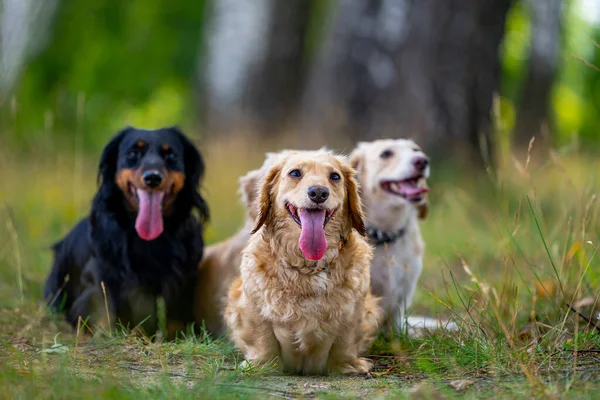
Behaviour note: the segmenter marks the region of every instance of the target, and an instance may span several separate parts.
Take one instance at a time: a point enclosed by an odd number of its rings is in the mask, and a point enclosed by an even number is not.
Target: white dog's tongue
[[[310,260],[320,260],[324,255],[327,248],[327,242],[324,230],[324,224],[326,212],[325,210],[313,210],[299,209],[299,216],[301,223],[301,233],[299,241],[300,248],[306,258]]]
[[[413,197],[429,191],[429,189],[425,187],[419,187],[415,185],[401,182],[399,186],[401,191],[405,196],[409,197]]]
[[[149,192],[141,189],[137,189],[137,194],[139,201],[139,209],[135,225],[136,231],[141,238],[148,241],[154,240],[162,234],[163,230],[162,206],[163,192]]]

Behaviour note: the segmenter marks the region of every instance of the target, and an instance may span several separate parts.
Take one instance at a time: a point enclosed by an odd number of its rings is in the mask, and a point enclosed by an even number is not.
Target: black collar
[[[380,246],[386,244],[390,244],[403,237],[407,229],[402,228],[394,232],[388,232],[380,230],[373,228],[366,228],[366,235],[375,246]]]

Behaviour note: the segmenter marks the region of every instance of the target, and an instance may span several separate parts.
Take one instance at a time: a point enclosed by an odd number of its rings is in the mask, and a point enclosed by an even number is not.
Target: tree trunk
[[[410,1],[355,0],[351,1],[346,0],[339,3],[321,54],[313,71],[305,99],[303,117],[309,126],[307,131],[313,132],[315,136],[323,139],[326,132],[338,138],[346,137],[351,140],[376,138],[385,130],[394,126],[399,112],[395,99],[400,77],[399,70],[399,63],[396,58],[406,41],[409,27],[408,18]]]
[[[514,145],[519,148],[526,148],[532,137],[536,135],[536,149],[543,143],[548,144],[548,138],[542,136],[548,131],[542,127],[549,122],[550,94],[556,71],[560,48],[562,4],[562,0],[527,0],[531,21],[531,45],[528,72],[523,88],[522,98],[514,133]]]
[[[216,3],[209,35],[208,59],[210,64],[207,75],[208,109],[213,125],[227,130],[245,128],[266,135],[276,132],[292,118],[297,108],[297,102],[304,84],[305,58],[305,39],[310,13],[311,0],[249,0],[243,1],[223,0]]]
[[[332,131],[349,135],[353,141],[386,137],[413,137],[435,157],[450,151],[461,152],[475,160],[491,161],[493,152],[491,113],[493,96],[498,87],[499,69],[499,47],[503,36],[505,17],[510,6],[511,0],[360,0],[341,2],[330,32],[329,41],[323,53],[306,100],[306,117],[313,131],[320,133]]]
[[[200,53],[206,56],[198,61],[201,84],[202,109],[206,115],[205,121],[208,126],[218,131],[228,131],[242,125],[244,92],[248,84],[249,71],[252,66],[261,62],[264,56],[267,31],[266,27],[270,18],[270,12],[271,0],[222,0],[211,2],[213,8],[209,13],[205,50]]]
[[[258,132],[267,135],[274,133],[287,124],[294,117],[304,84],[306,60],[305,55],[305,40],[310,12],[310,2],[306,0],[274,0],[273,13],[266,42],[267,46],[266,54],[261,63],[255,64],[250,72],[250,78],[248,90],[245,97],[245,110],[257,124]]]

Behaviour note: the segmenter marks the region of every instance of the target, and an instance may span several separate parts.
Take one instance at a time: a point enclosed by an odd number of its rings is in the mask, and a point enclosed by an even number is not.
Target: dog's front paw
[[[261,357],[261,356],[246,354],[245,358],[242,362],[238,364],[238,368],[242,370],[247,372],[258,369],[267,368],[271,368],[277,366],[278,362],[278,358],[275,356],[271,356],[265,355]]]
[[[334,365],[331,369],[331,373],[336,374],[366,374],[370,372],[373,367],[373,365],[371,361],[365,358],[358,358],[351,360]]]

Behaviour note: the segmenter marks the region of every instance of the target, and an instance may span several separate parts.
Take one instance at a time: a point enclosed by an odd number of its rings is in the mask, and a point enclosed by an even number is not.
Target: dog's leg
[[[239,278],[232,286],[229,295],[229,300],[228,305],[225,311],[225,320],[230,332],[230,337],[236,345],[244,354],[246,361],[258,364],[263,364],[279,358],[280,354],[280,347],[271,323],[261,318],[258,311],[253,308],[249,303],[241,287],[242,282]]]
[[[113,329],[117,317],[116,300],[109,289],[110,285],[105,285],[100,274],[100,270],[97,259],[92,258],[86,264],[81,275],[80,284],[82,291],[73,303],[67,317],[75,326],[78,322],[79,318],[87,322],[88,327],[92,328],[100,327],[109,331]]]
[[[125,295],[122,301],[122,309],[120,313],[122,316],[122,323],[130,323],[129,329],[140,328],[148,335],[152,335],[157,331],[158,325],[158,320],[156,302],[156,297],[146,289],[139,287],[131,287],[122,291]]]
[[[362,322],[358,337],[359,342],[358,345],[358,354],[361,354],[369,350],[377,335],[378,329],[382,322],[383,318],[383,311],[380,305],[380,298],[374,296],[370,293],[367,293],[364,304],[364,307],[362,311]]]
[[[261,365],[280,359],[280,346],[270,323],[251,323],[252,329],[245,329],[234,333],[234,340],[236,344],[240,349],[244,349],[244,354],[247,362],[251,362],[252,364]]]
[[[371,370],[373,365],[371,361],[358,355],[367,351],[373,342],[376,336],[378,327],[383,317],[382,310],[379,304],[380,299],[367,293],[362,307],[358,308],[356,313],[357,317],[353,321],[359,321],[357,326],[351,329],[356,335],[340,335],[333,344],[329,356],[329,371],[333,373],[350,374],[363,374],[367,373]]]
[[[403,272],[402,278],[399,285],[400,290],[397,294],[398,296],[398,300],[394,306],[390,327],[397,333],[406,333],[409,328],[410,330],[410,325],[407,326],[406,321],[407,317],[406,312],[412,301],[413,296],[415,292],[418,280],[421,274],[422,268],[422,257],[418,257],[411,261],[407,270]]]
[[[288,329],[279,327],[274,327],[274,333],[276,338],[279,343],[280,353],[280,362],[282,369],[284,372],[300,374],[303,368],[303,358],[299,351],[298,346],[297,339],[292,331]]]
[[[336,339],[332,345],[329,355],[328,366],[329,372],[335,374],[367,374],[372,368],[372,364],[369,360],[357,356],[357,350],[356,339],[347,335],[342,335]]]
[[[406,327],[405,320],[406,316],[405,315],[405,303],[402,301],[397,304],[396,308],[390,317],[390,321],[389,326],[392,333],[401,334]]]
[[[79,319],[86,322],[87,326],[92,329],[99,328],[111,331],[116,321],[116,314],[113,302],[107,298],[105,303],[102,291],[98,288],[87,288],[75,301],[69,311],[68,317],[71,322],[76,324]]]
[[[372,369],[372,363],[365,358],[358,357],[358,350],[360,346],[360,330],[354,334],[343,334],[336,338],[332,346],[329,354],[328,367],[329,372],[335,374],[366,374]],[[349,330],[353,330],[351,327]]]
[[[327,373],[327,366],[330,352],[333,344],[334,338],[332,335],[321,339],[313,345],[305,355],[303,364],[302,373],[306,375],[321,375]]]

